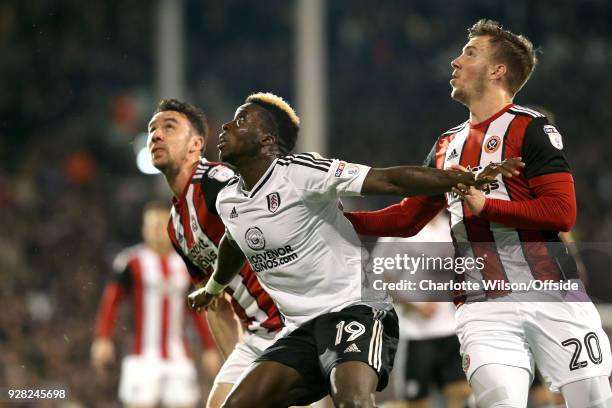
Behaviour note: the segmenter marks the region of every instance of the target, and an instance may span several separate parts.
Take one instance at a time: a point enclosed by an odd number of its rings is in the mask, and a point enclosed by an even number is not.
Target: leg
[[[568,408],[608,408],[612,407],[612,393],[609,380],[607,376],[601,376],[599,377],[589,378],[570,383],[563,386],[561,390],[566,402]]]
[[[303,396],[308,393],[309,389],[301,374],[294,369],[290,367],[280,363],[272,361],[263,361],[256,364],[253,368],[231,392],[222,406],[224,408],[273,408],[288,407]]]
[[[469,380],[476,398],[476,403],[479,408],[526,408],[527,404],[529,386],[531,381],[530,374],[526,369],[498,364],[490,364],[479,367]]]
[[[378,382],[378,377],[374,370],[367,364],[359,361],[347,361],[339,364],[332,369],[330,377],[331,395],[337,408],[370,408],[374,407],[374,394],[376,390]]]
[[[209,394],[208,399],[206,403],[206,408],[219,408],[228,395],[234,384],[228,383],[215,383],[212,388]]]
[[[529,334],[531,347],[537,364],[543,377],[553,390],[562,390],[568,407],[590,407],[586,402],[591,398],[594,407],[606,405],[597,405],[597,401],[610,394],[607,378],[612,368],[612,357],[608,335],[603,331],[599,314],[591,302],[568,302],[564,303],[552,302],[530,302],[529,307],[534,314]],[[597,378],[605,378],[599,385]],[[594,393],[601,392],[601,397],[596,397]]]
[[[362,305],[348,307],[338,312],[333,312],[319,316],[315,323],[315,335],[319,356],[319,361],[325,378],[329,383],[332,398],[337,407],[374,407],[374,392],[383,390],[388,382],[398,342],[399,330],[397,316],[393,310],[385,311]]]

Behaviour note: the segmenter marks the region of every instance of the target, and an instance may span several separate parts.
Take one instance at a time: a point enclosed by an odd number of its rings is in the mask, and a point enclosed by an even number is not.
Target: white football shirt
[[[277,158],[250,191],[246,191],[240,178],[232,179],[217,197],[217,210],[227,229],[226,233],[234,240],[246,256],[262,285],[272,298],[289,325],[299,325],[319,315],[339,310],[356,303],[381,305],[380,300],[362,299],[362,288],[361,247],[359,239],[350,223],[339,208],[340,196],[358,196],[370,167],[338,160],[325,159],[314,153],[304,153]],[[389,308],[390,303],[384,295],[382,307]]]

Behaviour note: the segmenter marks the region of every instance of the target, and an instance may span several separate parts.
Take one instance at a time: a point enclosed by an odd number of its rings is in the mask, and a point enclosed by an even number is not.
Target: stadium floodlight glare
[[[151,175],[161,173],[153,165],[151,159],[150,153],[147,147],[147,142],[148,134],[143,132],[136,136],[134,140],[133,145],[134,152],[136,156],[136,163],[139,171],[145,174]]]

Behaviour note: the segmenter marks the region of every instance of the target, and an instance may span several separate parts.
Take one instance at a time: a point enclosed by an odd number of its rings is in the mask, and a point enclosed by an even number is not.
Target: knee
[[[374,408],[374,398],[369,396],[363,395],[338,395],[333,398],[335,406],[339,408]]]

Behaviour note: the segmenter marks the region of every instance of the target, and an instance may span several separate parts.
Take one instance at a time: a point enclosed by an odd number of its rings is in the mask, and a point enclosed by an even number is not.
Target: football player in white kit
[[[374,392],[386,386],[397,344],[398,332],[397,317],[386,294],[379,294],[379,298],[362,296],[361,244],[354,230],[339,208],[339,197],[366,194],[392,194],[399,195],[434,194],[446,191],[463,179],[471,185],[483,185],[500,173],[511,177],[522,163],[517,159],[510,159],[500,165],[491,164],[477,177],[452,171],[411,166],[377,169],[338,160],[325,159],[315,154],[288,155],[295,145],[300,121],[291,107],[279,97],[261,92],[248,97],[245,104],[238,108],[232,121],[225,124],[219,140],[220,159],[233,165],[240,175],[220,191],[217,201],[217,211],[226,227],[226,234],[219,246],[219,256],[215,272],[207,284],[190,295],[191,305],[196,308],[207,307],[247,260],[278,307],[288,327],[294,330],[267,349],[225,401],[223,407],[283,407],[314,402],[329,392],[337,406],[373,407]]]

